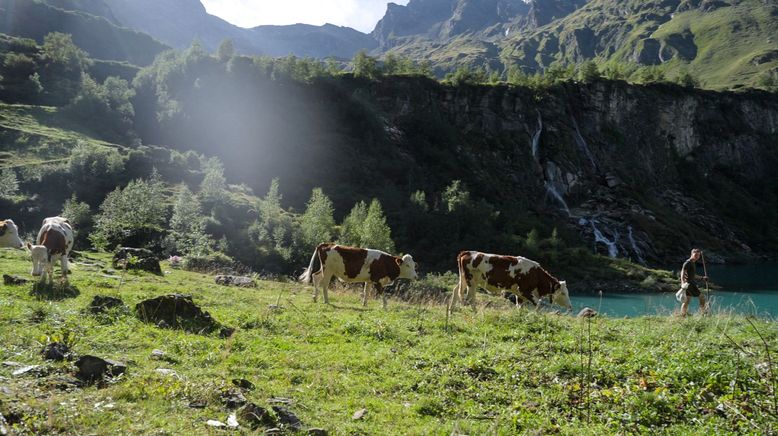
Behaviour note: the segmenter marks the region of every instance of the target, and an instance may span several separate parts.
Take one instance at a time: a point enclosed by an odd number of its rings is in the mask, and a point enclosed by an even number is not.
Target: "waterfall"
[[[631,247],[637,258],[638,262],[644,265],[646,264],[645,258],[643,256],[642,252],[637,245],[633,235],[633,229],[632,225],[628,225],[628,238],[630,242]]]
[[[546,196],[548,197],[549,195],[559,203],[568,216],[572,215],[571,214],[568,206],[562,195],[558,192],[552,183],[548,181],[545,181],[544,184],[546,188]]]
[[[537,154],[538,152],[540,135],[541,135],[543,128],[543,123],[541,115],[538,110],[538,130],[533,134],[532,138],[531,147],[532,155],[537,162],[538,158]]]
[[[574,136],[575,141],[580,149],[584,152],[594,168],[598,167],[597,166],[595,160],[586,142],[582,136],[578,125],[575,117],[572,117],[572,121],[575,129]]]
[[[579,225],[583,225],[590,224],[595,238],[595,247],[598,242],[605,244],[608,250],[609,257],[614,258],[618,257],[619,252],[617,244],[618,237],[618,233],[614,231],[614,240],[609,240],[602,232],[597,226],[597,221],[593,219],[588,220],[582,217],[579,221]]]

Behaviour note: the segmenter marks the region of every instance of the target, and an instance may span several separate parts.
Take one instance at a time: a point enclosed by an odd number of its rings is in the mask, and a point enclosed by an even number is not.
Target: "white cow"
[[[13,248],[18,248],[20,249],[24,247],[23,241],[20,238],[18,232],[18,228],[13,221],[9,219],[9,220],[0,221],[0,248],[8,247]]]
[[[67,282],[67,274],[69,269],[68,260],[68,256],[73,246],[74,240],[72,227],[67,219],[60,217],[51,217],[44,219],[43,224],[38,234],[36,245],[26,244],[32,255],[33,265],[31,273],[34,276],[41,276],[41,281],[53,281],[53,271],[54,263],[59,259],[63,279]]]

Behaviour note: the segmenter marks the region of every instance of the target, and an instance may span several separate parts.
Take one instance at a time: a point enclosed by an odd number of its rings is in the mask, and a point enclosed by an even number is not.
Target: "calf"
[[[0,221],[0,248],[10,247],[11,248],[18,248],[20,249],[24,247],[23,241],[20,238],[18,232],[18,228],[13,221],[9,219],[9,220]]]
[[[74,240],[72,227],[67,219],[60,217],[45,218],[38,234],[36,245],[26,244],[32,255],[33,267],[31,273],[34,276],[41,276],[41,281],[53,281],[53,267],[55,262],[59,259],[63,278],[67,282],[67,274],[69,269],[68,260],[68,256],[73,246]]]
[[[363,294],[363,306],[367,305],[368,285],[372,283],[382,297],[384,310],[387,304],[383,288],[399,278],[413,280],[417,279],[416,265],[411,255],[406,254],[402,258],[390,255],[384,252],[377,250],[344,246],[330,243],[324,243],[316,247],[308,267],[299,278],[302,283],[314,283],[314,301],[317,301],[319,285],[323,288],[324,302],[329,305],[328,292],[328,287],[333,276],[347,283],[365,283]],[[318,257],[321,268],[318,272],[313,273],[315,261]]]
[[[490,254],[474,251],[463,251],[457,257],[459,280],[455,288],[448,308],[449,312],[454,308],[458,299],[467,300],[475,307],[475,295],[477,288],[482,288],[493,294],[505,290],[517,295],[517,302],[530,302],[536,306],[546,296],[551,296],[552,302],[567,308],[572,309],[566,282],[557,280],[546,271],[536,262],[520,256],[507,256]]]

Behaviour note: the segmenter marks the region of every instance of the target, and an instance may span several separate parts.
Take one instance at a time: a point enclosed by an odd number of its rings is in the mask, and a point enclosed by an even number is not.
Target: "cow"
[[[8,219],[0,222],[0,248],[18,248],[20,249],[24,247],[24,243],[19,236],[18,232],[18,228],[12,220]]]
[[[368,287],[371,283],[382,297],[384,310],[387,304],[384,287],[398,279],[407,279],[414,280],[418,278],[415,263],[411,255],[407,254],[402,257],[393,256],[378,250],[344,246],[331,243],[324,243],[319,245],[315,249],[308,267],[299,278],[301,282],[306,284],[312,281],[314,286],[314,303],[318,298],[319,286],[323,287],[324,302],[329,305],[328,288],[333,276],[347,283],[364,283],[362,305],[367,306]],[[318,259],[321,267],[319,271],[314,273],[314,263]]]
[[[504,290],[516,295],[518,303],[530,302],[537,307],[545,296],[550,296],[553,303],[572,309],[566,282],[558,280],[552,276],[535,261],[519,256],[510,256],[490,254],[474,251],[461,251],[457,258],[459,281],[453,292],[448,309],[449,314],[453,309],[458,300],[467,298],[475,311],[475,293],[478,288],[482,288],[495,295]]]
[[[44,220],[37,237],[36,245],[33,245],[28,242],[27,247],[30,251],[32,256],[33,266],[31,273],[34,276],[41,276],[41,281],[53,281],[53,271],[54,263],[59,259],[63,279],[67,282],[67,274],[69,269],[68,260],[68,256],[73,246],[74,240],[74,233],[69,221],[61,217],[49,217]]]

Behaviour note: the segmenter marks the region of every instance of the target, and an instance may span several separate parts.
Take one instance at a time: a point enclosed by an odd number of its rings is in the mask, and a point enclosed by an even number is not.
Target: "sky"
[[[371,32],[377,23],[383,16],[386,10],[388,0],[201,0],[208,13],[219,17],[235,25],[246,28],[269,24],[282,25],[301,23],[317,25],[328,23],[351,27],[366,33]],[[405,5],[409,0],[393,0],[394,3]]]

